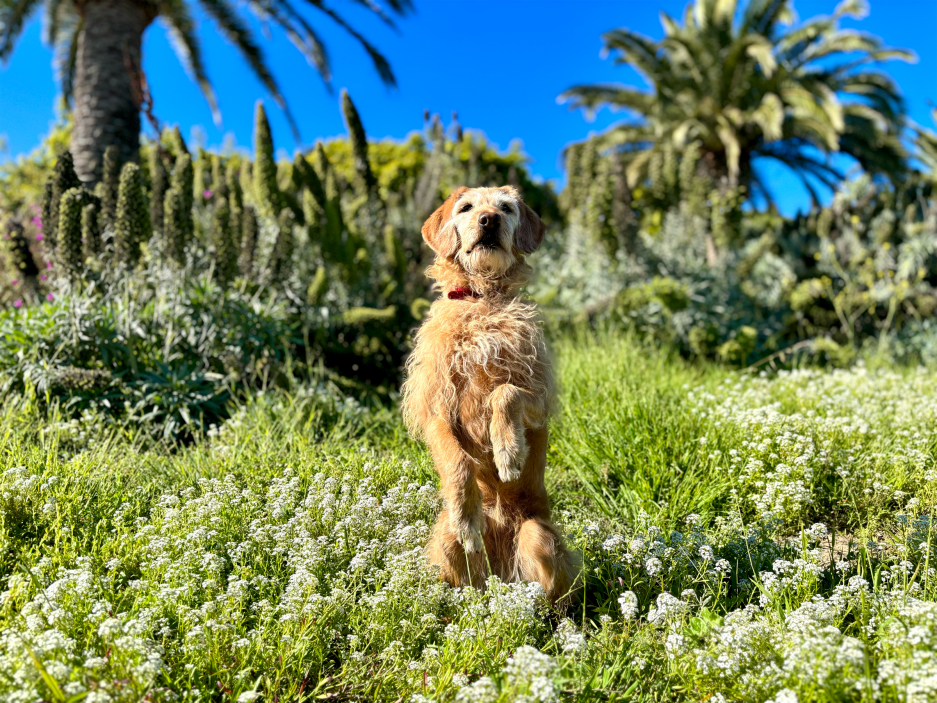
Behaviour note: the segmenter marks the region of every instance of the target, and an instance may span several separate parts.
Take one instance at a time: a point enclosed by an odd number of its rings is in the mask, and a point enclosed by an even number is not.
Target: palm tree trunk
[[[109,145],[117,145],[121,163],[139,158],[140,109],[142,98],[141,44],[143,32],[156,16],[156,5],[135,0],[87,0],[79,5],[83,26],[78,39],[74,93],[74,125],[71,140],[71,149],[77,174],[83,182],[94,183],[100,179],[104,152]]]

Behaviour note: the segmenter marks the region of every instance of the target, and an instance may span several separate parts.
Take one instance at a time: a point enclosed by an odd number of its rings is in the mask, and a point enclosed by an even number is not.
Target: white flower
[[[630,590],[624,592],[619,596],[618,601],[620,605],[622,613],[626,620],[631,620],[637,617],[639,608],[638,601],[636,594]]]
[[[257,700],[261,695],[258,691],[245,691],[240,694],[237,699],[237,703],[253,703],[253,701]]]
[[[714,558],[714,552],[711,546],[704,544],[699,548],[698,553],[701,558],[705,561],[712,561]]]
[[[686,648],[684,636],[674,632],[671,632],[668,636],[665,643],[665,649],[668,655],[668,658],[672,660],[684,652]]]
[[[655,557],[650,557],[645,561],[644,565],[647,572],[648,576],[653,576],[659,573],[661,569],[662,565],[661,560]]]
[[[498,687],[490,677],[482,677],[469,686],[464,684],[457,692],[455,699],[456,703],[495,703],[499,695]],[[461,674],[457,676],[465,677]],[[453,680],[455,683],[455,676]]]
[[[665,592],[658,595],[656,602],[656,607],[651,609],[647,616],[648,621],[653,624],[659,626],[680,618],[686,610],[687,604],[683,601],[675,597],[669,593]]]
[[[587,643],[585,638],[578,630],[575,624],[567,618],[562,621],[557,630],[557,638],[560,644],[562,651],[567,654],[573,654],[583,652],[587,647]]]
[[[121,633],[122,629],[120,620],[116,618],[108,618],[99,625],[97,633],[100,637],[105,638],[111,637]]]

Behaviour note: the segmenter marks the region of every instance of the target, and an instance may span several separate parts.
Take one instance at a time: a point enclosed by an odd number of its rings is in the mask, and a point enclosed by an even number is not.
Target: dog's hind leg
[[[551,601],[555,602],[560,599],[567,600],[572,586],[578,572],[579,564],[576,554],[568,551],[555,527],[548,521],[538,518],[530,518],[521,524],[516,537],[515,567],[518,580],[533,581],[539,582]]]
[[[480,589],[484,589],[488,574],[488,564],[485,550],[467,553],[462,543],[453,531],[453,522],[446,508],[440,512],[426,548],[426,555],[430,563],[440,567],[440,578],[454,587],[473,586]]]
[[[435,417],[428,424],[425,431],[427,443],[432,453],[436,469],[440,476],[442,491],[447,509],[443,512],[450,520],[449,533],[464,546],[466,552],[473,554],[484,552],[483,536],[486,528],[486,524],[482,506],[482,496],[476,481],[475,461],[464,450],[453,432],[452,427],[441,417]]]

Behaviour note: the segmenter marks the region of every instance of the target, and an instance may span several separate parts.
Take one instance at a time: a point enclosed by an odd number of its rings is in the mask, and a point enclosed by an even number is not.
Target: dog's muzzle
[[[481,231],[481,236],[475,244],[471,247],[470,252],[479,247],[490,249],[496,249],[501,247],[500,236],[501,215],[495,212],[483,212],[478,217],[478,224]]]

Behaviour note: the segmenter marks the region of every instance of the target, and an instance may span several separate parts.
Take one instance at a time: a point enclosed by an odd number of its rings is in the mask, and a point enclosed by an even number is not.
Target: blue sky
[[[463,127],[481,130],[501,149],[520,138],[534,174],[563,182],[560,153],[564,145],[624,118],[605,110],[593,122],[555,102],[558,94],[574,83],[613,81],[644,85],[637,73],[600,57],[602,31],[624,25],[655,38],[662,36],[658,11],[681,16],[685,1],[607,0],[548,1],[540,0],[415,0],[416,13],[400,20],[398,33],[349,3],[332,2],[387,55],[397,75],[399,87],[391,91],[382,86],[363,51],[328,19],[307,11],[328,43],[334,68],[333,94],[280,31],[273,30],[260,42],[299,124],[302,142],[294,142],[286,121],[234,49],[216,34],[210,21],[202,18],[199,28],[209,75],[215,86],[223,116],[223,127],[217,128],[199,91],[174,56],[163,27],[155,23],[144,37],[144,64],[160,121],[179,124],[187,137],[202,134],[206,144],[217,146],[231,140],[244,148],[250,144],[253,104],[259,97],[266,101],[277,147],[290,151],[343,132],[337,90],[346,86],[355,101],[370,137],[402,138],[421,127],[424,109],[439,113],[447,120],[455,110]],[[6,135],[7,151],[2,160],[33,149],[54,118],[58,90],[51,64],[52,53],[41,41],[41,20],[37,15],[29,25],[9,63],[0,69],[0,135]],[[937,0],[872,0],[870,16],[861,22],[847,21],[843,24],[880,35],[890,45],[913,49],[920,59],[915,65],[893,62],[884,67],[902,86],[912,119],[931,128],[931,101],[937,102]],[[783,211],[790,213],[808,204],[806,192],[781,168],[765,171]],[[795,7],[801,19],[831,12],[837,3],[826,0],[796,0]]]

